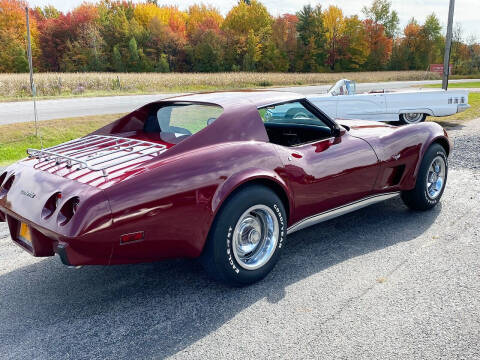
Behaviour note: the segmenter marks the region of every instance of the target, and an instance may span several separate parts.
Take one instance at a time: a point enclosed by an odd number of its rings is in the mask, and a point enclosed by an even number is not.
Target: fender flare
[[[288,218],[291,218],[294,205],[293,195],[286,183],[278,174],[273,171],[259,168],[250,168],[234,174],[225,180],[217,189],[213,197],[212,196],[211,208],[213,216],[212,219],[214,219],[225,201],[233,192],[242,186],[250,182],[268,181],[276,184],[278,188],[282,190],[288,203],[287,205],[290,210]]]
[[[437,143],[443,146],[446,146],[447,158],[451,152],[452,148],[453,148],[451,140],[445,135],[441,135],[437,134],[429,137],[424,143],[420,151],[419,156],[419,160],[416,165],[414,170],[413,177],[409,186],[413,188],[415,185],[420,167],[426,152],[432,144]]]

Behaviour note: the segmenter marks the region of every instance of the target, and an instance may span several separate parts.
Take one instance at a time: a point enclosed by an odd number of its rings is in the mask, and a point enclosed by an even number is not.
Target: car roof
[[[241,90],[237,91],[224,91],[182,95],[168,98],[161,101],[167,101],[198,102],[216,104],[224,108],[225,110],[229,108],[236,108],[238,111],[238,107],[242,105],[252,107],[250,106],[260,107],[272,104],[291,101],[305,99],[303,95],[291,92],[264,90]]]

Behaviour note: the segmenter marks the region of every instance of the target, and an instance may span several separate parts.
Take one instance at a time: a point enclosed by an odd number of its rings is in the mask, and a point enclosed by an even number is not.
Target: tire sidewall
[[[410,122],[406,120],[405,120],[403,112],[399,117],[401,123],[406,125],[417,124],[421,123],[425,121],[427,115],[426,114],[422,114],[422,118],[419,121],[415,122]]]
[[[208,240],[215,242],[215,261],[221,268],[223,274],[227,281],[238,285],[249,284],[259,280],[266,276],[274,267],[284,246],[287,232],[287,221],[284,206],[280,199],[275,193],[267,188],[256,186],[252,186],[241,191],[234,195],[222,209],[218,220],[215,225],[215,230],[212,234],[213,238]],[[273,254],[266,264],[260,268],[253,270],[247,270],[240,265],[235,258],[233,251],[233,233],[238,221],[244,212],[252,206],[261,204],[267,206],[272,210],[277,219],[279,227],[279,233],[276,247]]]
[[[446,186],[448,175],[448,159],[445,150],[439,145],[434,145],[428,150],[423,162],[422,167],[417,180],[422,182],[422,195],[426,204],[428,204],[428,207],[434,207],[440,200],[442,196]],[[439,195],[435,199],[431,199],[428,195],[428,190],[426,184],[426,178],[430,165],[433,159],[438,156],[442,157],[445,163],[445,177],[444,181],[443,186]]]

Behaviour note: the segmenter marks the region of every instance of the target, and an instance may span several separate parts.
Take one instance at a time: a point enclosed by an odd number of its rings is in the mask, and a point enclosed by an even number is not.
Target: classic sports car
[[[332,118],[351,119],[361,119],[391,122],[398,121],[404,124],[418,123],[424,121],[428,115],[440,117],[452,115],[470,108],[468,101],[468,91],[462,90],[411,90],[392,92],[382,90],[356,94],[356,82],[345,79],[341,79],[326,94],[309,96],[308,99]]]
[[[73,266],[95,264],[109,265],[153,261],[174,257],[200,258],[206,270],[213,278],[235,285],[249,284],[263,278],[277,262],[287,234],[374,203],[400,195],[409,208],[423,210],[433,208],[442,196],[447,178],[447,158],[452,146],[445,131],[437,123],[424,123],[400,127],[366,121],[334,121],[299,94],[269,91],[208,93],[176,97],[148,104],[85,137],[46,149],[29,149],[27,158],[8,167],[0,176],[0,212],[2,219],[7,221],[13,241],[34,256],[52,256],[56,253],[65,264]],[[268,111],[276,109],[282,116],[267,116]]]

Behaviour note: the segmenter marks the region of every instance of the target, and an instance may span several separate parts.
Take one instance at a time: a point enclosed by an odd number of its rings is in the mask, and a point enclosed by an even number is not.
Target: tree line
[[[159,5],[156,0],[139,3],[128,1],[102,0],[98,3],[85,3],[65,14],[52,6],[30,9],[33,63],[36,71],[61,72],[212,72],[235,71],[284,72],[308,72],[386,70],[427,70],[429,63],[443,63],[444,39],[439,19],[433,12],[422,25],[413,18],[400,30],[398,15],[388,0],[375,0],[358,15],[345,16],[341,8],[334,6],[327,7],[306,5],[296,13],[273,17],[262,3],[256,0],[240,0],[224,17],[216,8],[204,5],[194,5],[183,11],[176,7]],[[25,2],[21,0],[0,0],[0,72],[27,72]],[[452,58],[455,73],[480,73],[480,45],[472,40],[464,42],[461,27],[455,29]]]

